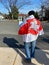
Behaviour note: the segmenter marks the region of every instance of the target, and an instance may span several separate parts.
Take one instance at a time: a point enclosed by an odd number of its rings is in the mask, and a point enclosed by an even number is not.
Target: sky
[[[40,4],[41,6],[40,1],[41,0],[30,0],[31,2],[30,3],[25,5],[19,9],[19,13],[22,13],[27,14],[29,10],[30,12],[30,10],[39,11],[40,9]],[[5,8],[0,2],[0,12],[6,14],[4,13],[8,14],[7,8],[6,10]],[[5,1],[6,1],[7,0],[5,0]],[[21,0],[19,0],[19,1],[20,1]]]

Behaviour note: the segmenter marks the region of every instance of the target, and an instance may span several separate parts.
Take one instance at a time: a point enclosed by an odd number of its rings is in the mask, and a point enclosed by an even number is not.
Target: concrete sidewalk
[[[5,47],[0,47],[0,65],[49,65],[49,50],[40,50],[36,49],[35,55],[35,59],[32,59],[32,63],[29,64],[24,61],[24,57],[26,57],[25,54],[24,49],[11,48]]]

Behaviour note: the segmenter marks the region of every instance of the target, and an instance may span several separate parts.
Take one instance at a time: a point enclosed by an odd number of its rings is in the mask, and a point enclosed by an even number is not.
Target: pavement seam
[[[16,54],[13,64],[14,65],[15,65],[16,57],[17,59],[17,54]]]

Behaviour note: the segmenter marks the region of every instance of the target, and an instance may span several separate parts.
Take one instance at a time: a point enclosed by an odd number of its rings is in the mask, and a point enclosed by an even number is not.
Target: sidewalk
[[[32,59],[32,63],[30,64],[24,62],[24,58],[25,54],[24,53],[24,49],[11,48],[7,47],[0,47],[0,65],[49,65],[49,50],[40,50],[36,49],[35,58],[36,59]]]

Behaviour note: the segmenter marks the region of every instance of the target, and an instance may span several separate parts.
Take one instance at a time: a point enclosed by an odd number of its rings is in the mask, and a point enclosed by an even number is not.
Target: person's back
[[[34,11],[30,11],[28,14],[28,16],[25,20],[25,21],[20,27],[18,34],[23,36],[23,39],[25,47],[26,55],[27,57],[26,58],[27,60],[31,60],[31,58],[33,58],[35,54],[35,51],[36,41],[39,35],[40,35],[44,34],[42,26],[40,21],[34,17],[35,12]],[[31,52],[30,54],[29,44],[31,44]]]
[[[32,14],[32,10],[30,14],[30,12],[28,13],[29,15],[26,19],[25,21],[20,28],[19,33],[19,35],[23,35],[23,41],[26,42],[31,42],[37,39],[38,37],[38,35],[40,35],[44,34],[42,26],[40,21],[33,16],[35,15],[31,15],[35,13],[33,12]]]

